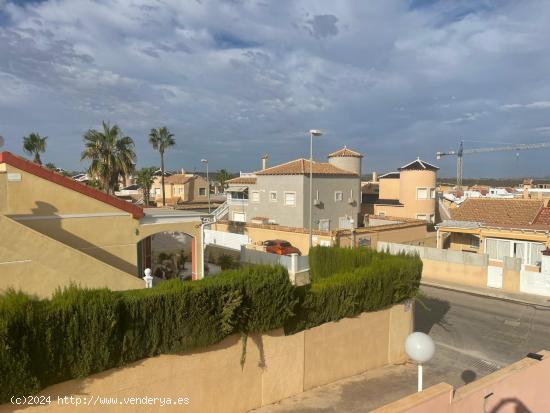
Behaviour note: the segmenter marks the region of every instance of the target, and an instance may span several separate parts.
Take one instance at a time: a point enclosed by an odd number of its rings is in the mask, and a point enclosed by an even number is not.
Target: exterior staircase
[[[219,221],[227,217],[229,210],[229,205],[227,201],[223,203],[211,213],[215,221]]]

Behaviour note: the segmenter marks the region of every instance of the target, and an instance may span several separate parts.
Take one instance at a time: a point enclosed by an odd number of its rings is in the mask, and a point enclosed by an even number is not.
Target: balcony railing
[[[232,198],[227,200],[228,204],[228,205],[237,206],[241,206],[248,205],[249,200],[247,199],[234,199]]]

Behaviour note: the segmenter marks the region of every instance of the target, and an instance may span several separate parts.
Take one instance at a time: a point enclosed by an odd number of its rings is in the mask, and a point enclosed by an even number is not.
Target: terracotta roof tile
[[[302,158],[282,164],[257,172],[255,173],[258,175],[306,175],[310,173],[310,161]],[[330,175],[353,176],[358,176],[357,174],[352,172],[341,169],[329,163],[313,162],[313,174],[318,175]]]
[[[358,157],[362,158],[364,156],[358,152],[348,149],[346,145],[341,149],[336,151],[329,154],[328,157]]]
[[[546,207],[541,209],[534,222],[535,225],[543,225],[547,226],[550,230],[550,207]]]
[[[176,174],[169,176],[165,176],[164,180],[165,184],[178,184],[182,185],[187,183],[194,179],[196,177],[192,177],[181,174]]]
[[[129,213],[136,219],[141,219],[144,215],[142,208],[116,197],[90,187],[58,173],[6,151],[0,153],[0,163],[6,163],[16,168],[79,193],[102,202]]]
[[[462,205],[452,211],[452,220],[461,221],[479,222],[485,225],[492,226],[498,226],[510,228],[533,228],[534,222],[543,206],[543,202],[539,200],[509,199],[468,198]]]
[[[257,179],[254,177],[237,177],[226,181],[226,183],[231,184],[255,184]]]

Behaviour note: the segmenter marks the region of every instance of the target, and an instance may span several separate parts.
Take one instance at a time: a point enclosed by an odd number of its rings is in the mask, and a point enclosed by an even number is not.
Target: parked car
[[[293,246],[292,246],[290,242],[283,240],[267,240],[262,243],[266,250],[268,252],[280,255],[287,255],[295,253],[301,255],[300,250]]]

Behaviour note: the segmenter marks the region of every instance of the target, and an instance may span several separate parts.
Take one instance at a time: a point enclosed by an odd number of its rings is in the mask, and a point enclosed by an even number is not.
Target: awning
[[[229,192],[244,192],[248,191],[248,187],[244,187],[232,188],[231,187],[226,190]]]

